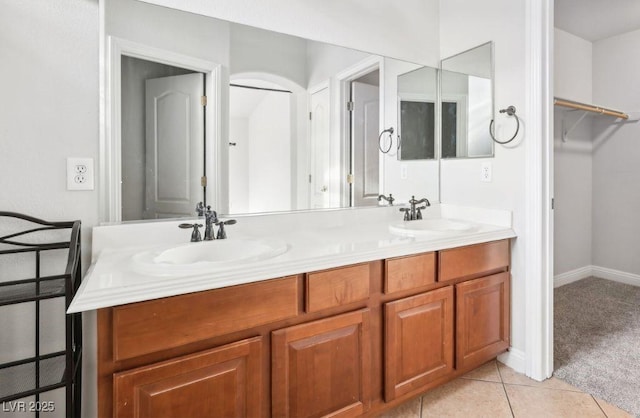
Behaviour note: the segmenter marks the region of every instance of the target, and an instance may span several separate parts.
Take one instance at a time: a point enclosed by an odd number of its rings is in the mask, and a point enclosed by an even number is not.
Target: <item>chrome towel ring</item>
[[[499,113],[507,113],[508,116],[515,116],[517,124],[515,132],[511,138],[505,141],[501,141],[495,138],[493,131],[494,119],[491,120],[489,128],[489,132],[492,139],[497,143],[502,145],[507,144],[514,140],[519,132],[520,124],[520,120],[516,113],[516,108],[512,105],[504,109],[499,110]]]

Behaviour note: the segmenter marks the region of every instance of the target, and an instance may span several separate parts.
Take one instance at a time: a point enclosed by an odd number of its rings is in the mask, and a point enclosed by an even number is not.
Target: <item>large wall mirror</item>
[[[378,134],[390,125],[398,128],[401,121],[408,138],[410,128],[429,133],[429,139],[406,142],[405,159],[434,158],[433,117],[407,123],[425,109],[430,113],[435,101],[435,69],[386,57],[131,0],[113,0],[105,3],[104,14],[107,45],[107,145],[103,147],[106,179],[100,184],[108,190],[106,220],[116,221],[194,216],[195,203],[204,200],[220,213],[237,214],[369,206],[379,205],[377,195],[391,193],[401,201],[414,193],[438,201],[437,161],[426,166],[399,167],[397,155],[385,155],[379,151]],[[405,107],[408,117],[402,122],[396,112]]]
[[[494,145],[489,133],[489,126],[494,114],[493,97],[493,43],[489,42],[441,61],[441,111],[442,115],[441,136],[441,158],[460,158],[491,157],[494,153]]]

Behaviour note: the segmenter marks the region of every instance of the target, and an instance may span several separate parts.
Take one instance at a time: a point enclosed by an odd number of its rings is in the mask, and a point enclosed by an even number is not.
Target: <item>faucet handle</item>
[[[417,214],[416,212],[416,220],[420,220],[423,219],[422,215],[421,210],[426,209],[427,206],[416,207]]]
[[[215,224],[220,226],[219,227],[218,232],[216,238],[219,239],[226,239],[227,237],[226,230],[225,232],[224,226],[227,225],[232,225],[237,223],[237,221],[233,219],[229,219],[231,220],[221,221],[220,221]]]
[[[179,228],[186,229],[193,228],[193,231],[191,237],[191,242],[198,242],[202,241],[201,232],[200,234],[199,228],[203,226],[204,225],[196,223],[192,224],[186,223],[178,224]]]
[[[400,208],[399,210],[400,212],[404,212],[404,215],[403,220],[405,221],[409,221],[410,219],[410,209],[408,208]]]

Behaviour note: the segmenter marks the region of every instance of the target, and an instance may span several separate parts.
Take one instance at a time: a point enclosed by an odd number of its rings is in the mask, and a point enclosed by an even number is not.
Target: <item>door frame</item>
[[[205,157],[210,163],[206,165],[207,183],[215,187],[207,187],[207,201],[213,201],[220,193],[215,186],[224,175],[220,162],[221,156],[219,139],[221,135],[221,65],[213,62],[134,42],[113,36],[108,36],[106,42],[106,61],[104,79],[104,93],[101,101],[99,191],[99,220],[109,222],[121,222],[121,184],[122,178],[121,161],[121,59],[123,55],[187,69],[205,74],[206,92],[208,103],[205,109],[205,146],[207,151]]]
[[[525,89],[526,97],[525,113],[528,119],[525,147],[526,155],[525,174],[526,199],[526,227],[524,241],[526,247],[525,278],[525,350],[524,369],[526,375],[537,380],[544,380],[552,375],[554,355],[553,350],[553,211],[552,207],[553,187],[553,57],[554,0],[526,0],[526,85]]]
[[[317,93],[325,89],[328,89],[329,99],[329,112],[328,116],[329,120],[327,121],[329,126],[329,137],[331,137],[333,123],[333,119],[331,101],[331,83],[329,79],[327,79],[316,84],[310,87],[307,92],[307,109],[310,114],[312,111],[312,96]],[[313,154],[313,146],[311,142],[312,128],[311,120],[308,120],[307,127],[307,133],[308,149],[306,155],[307,166],[310,172],[315,165]],[[314,177],[313,180],[307,183],[307,206],[309,209],[313,208],[313,199],[314,187],[312,187],[315,183],[316,179]],[[329,139],[329,147],[331,146],[331,142]],[[310,175],[315,175],[315,173],[310,173]]]
[[[340,139],[341,162],[340,179],[340,183],[341,207],[351,205],[351,186],[347,184],[346,179],[353,164],[353,157],[350,152],[351,131],[350,114],[345,103],[350,100],[351,90],[351,82],[375,70],[379,70],[379,131],[383,131],[384,119],[384,97],[385,85],[384,58],[379,56],[371,56],[340,72],[335,77],[338,91],[336,95],[337,101],[332,101],[338,114],[337,134]],[[380,158],[379,165],[379,181],[380,194],[384,188],[384,158]]]

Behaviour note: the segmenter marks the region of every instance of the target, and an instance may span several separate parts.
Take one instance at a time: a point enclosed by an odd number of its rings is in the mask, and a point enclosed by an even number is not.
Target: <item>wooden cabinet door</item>
[[[209,350],[115,374],[114,379],[114,416],[119,417],[154,418],[173,417],[256,417],[261,415],[261,337],[256,337]]]
[[[453,286],[446,287],[385,304],[385,400],[388,402],[402,395],[423,387],[428,383],[453,371],[454,295]]]
[[[272,416],[277,417],[288,417],[357,416],[369,409],[370,404],[371,346],[369,334],[369,309],[360,310],[272,332]]]
[[[457,323],[456,340],[456,369],[468,369],[479,365],[491,359],[508,348],[510,344],[510,274],[505,272],[461,283],[456,285],[456,319]]]

